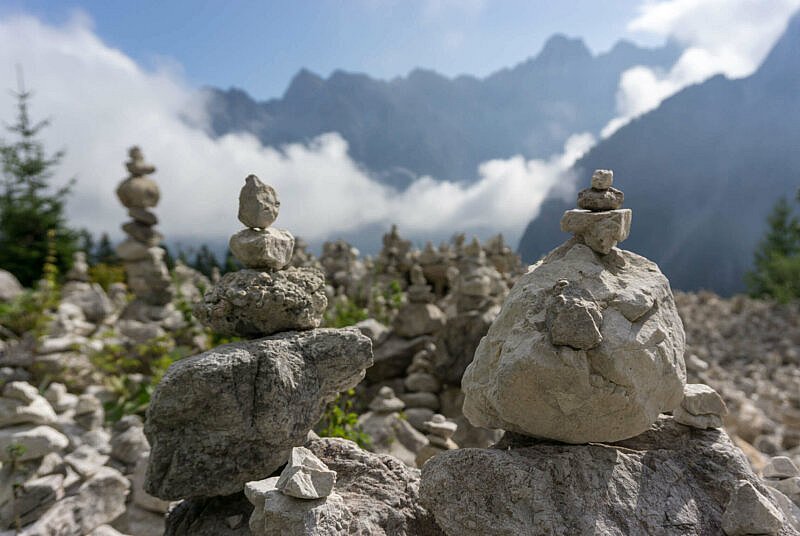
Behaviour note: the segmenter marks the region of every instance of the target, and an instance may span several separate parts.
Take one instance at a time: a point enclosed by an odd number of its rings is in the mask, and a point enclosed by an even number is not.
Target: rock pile
[[[632,437],[647,430],[661,412],[672,411],[682,400],[685,380],[684,333],[668,281],[653,262],[630,252],[614,248],[615,240],[628,233],[631,217],[629,208],[593,212],[579,209],[568,211],[562,220],[563,227],[576,233],[574,238],[552,251],[517,282],[463,377],[462,386],[465,393],[464,413],[474,425],[573,443],[596,441],[615,441]],[[568,222],[581,221],[577,227]]]
[[[421,499],[447,534],[631,534],[796,534],[784,509],[755,476],[726,434],[718,430],[726,405],[710,386],[687,384],[683,357],[685,336],[669,284],[653,262],[614,246],[630,232],[631,211],[621,208],[622,193],[611,189],[612,173],[599,170],[593,176],[592,189],[580,192],[579,209],[566,212],[561,227],[575,236],[551,252],[517,281],[463,376],[464,414],[475,425],[507,430],[502,441],[492,448],[449,450],[429,459],[423,468]],[[459,482],[460,492],[452,495],[452,482]],[[675,409],[676,418],[659,415]]]
[[[318,422],[326,406],[341,391],[354,387],[364,376],[364,370],[372,364],[371,341],[356,329],[317,329],[326,304],[323,275],[315,268],[288,268],[294,241],[289,232],[272,230],[271,225],[279,213],[276,192],[250,175],[241,193],[239,219],[249,227],[231,238],[231,248],[247,268],[224,275],[195,308],[197,316],[207,325],[223,333],[254,339],[224,345],[172,364],[157,388],[148,409],[145,433],[152,448],[144,487],[147,492],[164,500],[189,499],[168,519],[167,534],[204,534],[199,527],[213,519],[186,521],[198,508],[206,512],[208,504],[229,504],[242,518],[245,483],[268,477],[288,461],[293,448],[303,445],[311,428]],[[244,517],[226,529],[232,535],[248,524]]]
[[[451,439],[457,428],[457,424],[448,420],[443,416],[439,414],[435,414],[430,420],[423,424],[428,431],[427,437],[429,444],[422,448],[418,454],[416,460],[417,466],[422,467],[427,460],[436,455],[444,451],[457,449],[458,445]]]
[[[385,386],[380,388],[377,395],[369,405],[369,411],[361,415],[358,420],[358,427],[371,438],[370,450],[380,454],[389,454],[400,460],[411,467],[415,467],[415,462],[417,454],[429,441],[418,431],[399,413],[405,408],[405,403],[397,397],[391,387]]]
[[[117,255],[124,261],[128,282],[128,286],[142,306],[135,307],[138,311],[146,310],[149,314],[145,320],[161,321],[164,315],[159,313],[173,298],[170,276],[163,260],[165,253],[159,246],[164,237],[153,228],[158,222],[157,216],[150,210],[158,204],[160,193],[158,186],[148,175],[155,173],[155,167],[145,162],[141,150],[136,146],[129,148],[129,160],[125,165],[130,175],[117,187],[117,195],[120,201],[128,210],[128,215],[133,219],[123,225],[122,229],[127,235],[127,239],[116,247]]]
[[[103,411],[97,399],[91,394],[77,396],[68,394],[62,384],[51,384],[46,393],[47,398],[40,395],[35,387],[25,382],[9,382],[3,388],[0,406],[0,533],[33,536],[93,534],[96,529],[114,521],[125,511],[125,503],[130,485],[127,479],[110,464],[108,434],[102,430]],[[6,528],[15,532],[5,533]]]
[[[446,322],[445,314],[433,303],[435,296],[431,291],[431,287],[427,283],[421,266],[415,264],[410,271],[411,283],[407,290],[408,303],[401,308],[394,320],[394,331],[402,337],[413,338],[418,336],[435,334],[443,328]]]
[[[203,300],[195,306],[195,314],[199,320],[220,334],[250,337],[263,336],[289,330],[304,330],[319,327],[327,303],[324,274],[314,267],[289,267],[294,247],[294,237],[287,231],[270,227],[278,215],[280,203],[274,190],[260,181],[255,175],[249,175],[241,191],[240,198],[239,220],[248,227],[230,238],[230,248],[235,257],[248,268],[226,274],[205,295]]]

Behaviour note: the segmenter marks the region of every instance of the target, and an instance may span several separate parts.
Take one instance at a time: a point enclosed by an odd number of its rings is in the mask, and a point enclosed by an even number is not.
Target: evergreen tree
[[[92,254],[92,264],[98,264],[102,263],[111,265],[119,263],[119,259],[112,245],[108,234],[103,232],[98,243]]]
[[[755,253],[754,269],[746,275],[746,281],[750,294],[755,297],[771,297],[783,302],[787,302],[800,296],[800,220],[795,216],[788,200],[784,197],[777,202],[768,218],[768,230]]]
[[[219,262],[214,254],[207,245],[203,244],[196,255],[192,267],[203,274],[210,278],[214,268],[220,269]]]
[[[225,259],[224,266],[221,267],[221,274],[236,271],[242,269],[242,265],[233,255],[230,249],[227,249]]]
[[[2,180],[0,195],[0,267],[12,272],[26,286],[31,286],[42,277],[42,270],[48,255],[48,231],[53,237],[53,248],[55,255],[55,265],[61,273],[65,273],[78,246],[78,234],[67,227],[64,212],[64,205],[74,179],[65,186],[54,191],[50,189],[49,180],[64,154],[62,150],[48,156],[42,143],[37,137],[50,121],[33,122],[29,114],[29,101],[32,95],[20,84],[20,89],[14,94],[17,99],[17,115],[15,124],[6,127],[14,139],[10,142],[0,141],[0,176]]]

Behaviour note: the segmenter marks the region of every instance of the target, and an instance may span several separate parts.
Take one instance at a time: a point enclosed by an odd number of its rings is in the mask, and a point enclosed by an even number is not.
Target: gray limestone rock
[[[133,207],[128,209],[128,215],[136,221],[144,225],[149,226],[153,226],[157,224],[158,220],[157,216],[151,211],[144,208]]]
[[[233,495],[216,497],[188,499],[181,502],[171,509],[166,519],[164,536],[250,536],[254,534],[249,528],[248,523],[253,512],[253,506],[241,492]]]
[[[98,283],[78,282],[73,281],[64,285],[62,292],[62,303],[70,303],[79,307],[82,311],[88,321],[94,323],[99,323],[107,317],[113,312],[113,305],[102,287]]]
[[[434,536],[443,534],[427,511],[420,505],[418,492],[419,486],[419,470],[406,466],[391,456],[374,454],[361,449],[353,442],[337,438],[322,438],[310,442],[307,447],[319,457],[329,468],[338,474],[334,492],[341,496],[352,520],[346,532],[340,534],[358,534],[374,536]]]
[[[727,501],[734,494],[740,480],[746,480],[763,496],[769,492],[756,478],[742,453],[721,430],[700,431],[680,426],[664,416],[643,434],[615,444],[567,445],[509,434],[495,447],[487,449],[461,449],[444,452],[429,460],[422,469],[421,500],[448,535],[469,536],[497,535],[502,536],[530,535],[571,536],[578,534],[687,536],[720,535],[722,531]],[[783,528],[781,535],[799,534],[788,526]],[[457,493],[452,487],[458,481]]]
[[[138,261],[147,259],[149,255],[149,247],[146,245],[131,238],[127,238],[116,247],[115,250],[120,259],[127,262]]]
[[[293,447],[287,464],[274,486],[285,495],[299,499],[321,499],[330,495],[336,481],[336,472],[330,470],[310,451],[304,447]]]
[[[778,535],[784,525],[784,519],[781,511],[772,501],[769,493],[761,493],[749,480],[740,480],[731,494],[722,517],[722,529],[727,536],[766,535]]]
[[[10,447],[18,446],[21,453],[17,457],[17,461],[25,461],[40,458],[51,452],[60,452],[69,445],[69,440],[65,435],[50,427],[42,425],[37,426],[24,425],[0,429],[0,462],[10,461],[11,452]]]
[[[64,493],[63,485],[64,475],[56,474],[31,479],[24,482],[16,491],[16,499],[11,500],[0,506],[0,529],[13,527],[18,516],[21,525],[26,525],[36,520],[55,502],[63,497]]]
[[[603,339],[601,331],[603,317],[599,306],[590,292],[585,289],[571,285],[568,280],[559,280],[553,288],[553,297],[546,306],[546,316],[545,320],[549,331],[551,342],[554,346],[569,346],[577,350],[589,350],[599,345]]]
[[[132,465],[137,463],[142,453],[146,453],[150,450],[149,445],[143,431],[143,424],[140,417],[134,415],[129,415],[124,417],[114,424],[112,436],[110,442],[112,458],[128,465]]]
[[[97,527],[111,522],[125,511],[125,502],[129,487],[128,480],[117,471],[109,467],[101,467],[95,475],[81,485],[77,493],[57,502],[40,518],[21,532],[21,536],[51,536],[56,534],[66,536],[79,536],[89,534]]]
[[[599,254],[607,254],[620,242],[624,241],[629,235],[632,217],[631,209],[622,209],[600,212],[577,209],[565,211],[561,221],[561,230],[573,234]]]
[[[146,225],[136,221],[132,221],[122,225],[122,230],[133,239],[149,247],[154,247],[159,245],[163,240],[163,236],[158,231],[154,230],[152,226]]]
[[[370,437],[371,442],[369,448],[372,452],[391,455],[411,467],[415,467],[416,456],[419,452],[428,442],[425,436],[419,432],[405,419],[400,417],[399,413],[395,412],[389,413],[370,411],[360,416],[357,422],[360,429]]]
[[[251,229],[247,228],[236,233],[229,239],[229,246],[232,254],[247,268],[269,270],[280,270],[288,266],[291,261],[294,247],[294,238],[291,233],[285,230],[273,228],[259,229]]]
[[[443,382],[455,385],[460,385],[465,371],[473,359],[476,349],[500,311],[500,306],[492,306],[487,309],[459,313],[458,315],[449,319],[444,329],[439,335],[434,363],[436,374]]]
[[[721,428],[723,425],[723,421],[720,415],[710,414],[694,415],[685,410],[682,406],[677,406],[672,412],[675,421],[681,424],[699,429],[716,428]]]
[[[762,476],[765,478],[773,478],[780,479],[796,477],[800,476],[800,471],[793,461],[788,456],[777,456],[770,459],[770,460],[764,467],[762,471]]]
[[[591,187],[598,190],[605,190],[611,187],[613,183],[613,170],[607,170],[599,169],[594,171],[591,180]]]
[[[613,254],[600,256],[585,245],[570,240],[552,252],[518,280],[505,302],[499,315],[480,344],[461,382],[465,395],[463,413],[475,426],[500,429],[572,443],[621,440],[642,433],[655,421],[660,413],[674,409],[682,400],[685,381],[684,333],[668,281],[651,261],[627,251],[614,250]],[[568,278],[570,287],[588,292],[602,312],[601,343],[588,350],[552,345],[547,319],[554,284]]]
[[[146,209],[157,205],[160,197],[160,192],[158,186],[153,180],[146,177],[133,177],[123,181],[117,189],[116,193],[121,203],[127,208],[141,208]]]
[[[242,270],[225,274],[218,284],[207,291],[202,301],[196,304],[194,311],[199,321],[221,334],[249,337],[262,336],[284,331],[312,329],[319,326],[327,303],[324,288],[324,276],[319,270],[312,268],[291,268],[277,272],[269,273],[252,270]]]
[[[22,293],[24,289],[17,278],[12,274],[6,270],[0,269],[0,302],[11,301]]]
[[[437,333],[443,328],[446,322],[446,315],[435,304],[420,302],[413,302],[405,305],[401,308],[394,320],[393,326],[396,334],[402,337],[410,338]]]
[[[264,229],[269,227],[278,218],[280,203],[277,194],[272,187],[261,182],[257,176],[249,175],[245,180],[245,184],[240,192],[238,218],[246,227]]]
[[[693,415],[699,415],[712,414],[724,417],[728,412],[725,403],[719,394],[710,386],[703,384],[686,384],[684,388],[684,397],[681,406],[688,412]]]
[[[304,444],[306,435],[321,417],[325,407],[341,391],[355,386],[364,376],[364,369],[372,364],[371,342],[356,329],[321,329],[307,332],[285,333],[262,339],[225,345],[199,355],[175,362],[169,369],[155,391],[148,409],[145,432],[152,448],[145,489],[152,495],[164,499],[225,495],[242,491],[245,482],[265,478],[287,461],[291,447]]]
[[[590,188],[582,190],[578,193],[577,205],[579,209],[589,210],[594,212],[616,210],[622,207],[624,200],[624,195],[622,191],[609,187],[608,189],[600,190],[594,188]]]
[[[277,487],[279,478],[273,477],[264,480],[246,483],[245,494],[254,507],[249,523],[252,534],[256,536],[290,536],[331,535],[348,534],[347,530],[352,521],[352,515],[346,507],[341,496],[335,493],[323,498],[304,500],[285,495]]]

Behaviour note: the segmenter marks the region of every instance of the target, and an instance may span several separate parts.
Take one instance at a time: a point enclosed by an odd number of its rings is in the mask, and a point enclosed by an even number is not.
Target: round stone
[[[153,180],[146,177],[135,177],[124,180],[119,186],[116,192],[121,203],[127,208],[147,208],[156,206],[160,198],[160,192],[158,186]]]

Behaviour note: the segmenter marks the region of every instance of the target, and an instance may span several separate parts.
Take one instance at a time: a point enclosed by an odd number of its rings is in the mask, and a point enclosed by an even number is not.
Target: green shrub
[[[354,403],[355,390],[351,389],[343,393],[340,393],[337,397],[327,408],[322,418],[316,428],[317,433],[323,437],[337,437],[347,439],[356,442],[361,448],[369,448],[371,445],[371,438],[357,425],[358,414],[352,411]]]
[[[345,296],[337,296],[325,311],[323,322],[326,327],[339,328],[351,326],[369,317],[367,309],[359,306],[351,299]]]
[[[99,263],[89,267],[89,273],[90,281],[98,284],[107,292],[112,284],[126,281],[126,276],[124,266],[104,263]]]
[[[134,414],[144,417],[147,408],[154,390],[169,367],[172,363],[189,355],[191,351],[188,347],[176,346],[170,337],[161,337],[130,347],[117,344],[106,344],[102,350],[91,354],[91,361],[104,375],[105,386],[114,394],[114,399],[105,404],[106,420],[114,422],[127,415]]]

